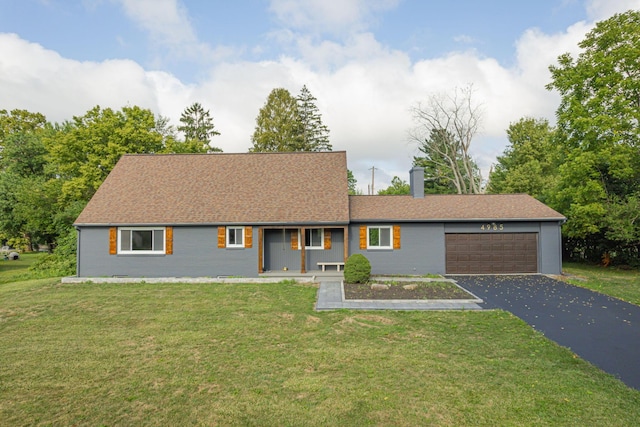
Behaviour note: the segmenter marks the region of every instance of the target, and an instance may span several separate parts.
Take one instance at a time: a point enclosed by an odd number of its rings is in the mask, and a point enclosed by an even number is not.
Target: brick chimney
[[[415,198],[424,198],[424,168],[415,166],[410,170],[410,194]]]

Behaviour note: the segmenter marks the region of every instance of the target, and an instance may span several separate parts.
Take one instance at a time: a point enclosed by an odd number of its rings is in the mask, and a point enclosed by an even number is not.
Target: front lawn
[[[5,260],[0,257],[0,284],[11,282],[27,278],[35,274],[29,272],[29,267],[46,254],[44,253],[30,252],[32,253],[20,253],[20,256],[18,260]]]
[[[634,425],[640,417],[640,394],[543,337],[517,318],[503,311],[461,312],[407,312],[313,311],[317,289],[309,285],[289,284],[61,284],[55,279],[10,283],[0,287],[0,419],[3,425],[311,425],[488,425]]]
[[[615,297],[640,306],[640,273],[637,269],[631,270],[624,270],[614,267],[605,267],[592,265],[573,263],[563,263],[563,272],[569,276],[566,280],[575,285],[591,289],[610,296]]]

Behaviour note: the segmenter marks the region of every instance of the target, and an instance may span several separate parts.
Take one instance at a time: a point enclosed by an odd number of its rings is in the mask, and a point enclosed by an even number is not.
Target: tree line
[[[578,45],[583,51],[575,58],[568,54],[560,55],[557,64],[550,67],[552,80],[546,88],[560,92],[561,100],[556,112],[557,124],[551,127],[545,119],[523,118],[508,128],[509,146],[499,159],[488,185],[488,192],[527,192],[565,215],[568,219],[563,228],[565,256],[570,259],[635,266],[640,266],[640,63],[640,11],[628,11],[598,23]]]
[[[416,130],[411,133],[421,155],[414,157],[414,165],[425,167],[425,193],[528,193],[568,217],[563,229],[563,243],[565,259],[635,266],[640,266],[640,60],[640,11],[631,10],[598,23],[578,45],[583,51],[575,58],[568,53],[560,56],[557,64],[549,66],[551,81],[546,88],[560,93],[560,104],[556,110],[557,124],[551,127],[547,119],[524,117],[507,128],[508,145],[483,186],[477,166],[469,154],[470,137],[475,135],[482,112],[472,103],[470,89],[457,90],[452,96],[435,95],[413,109],[417,124]],[[379,194],[409,194],[409,185],[395,176],[392,185]]]
[[[457,89],[452,94],[433,94],[410,110],[417,124],[409,133],[419,152],[412,164],[425,168],[425,194],[528,193],[565,215],[568,219],[562,230],[565,258],[639,266],[640,248],[640,11],[629,11],[598,23],[579,45],[583,52],[576,58],[564,53],[550,69],[551,81],[546,89],[559,91],[561,98],[555,127],[542,118],[523,117],[507,128],[508,145],[485,181],[471,153],[471,145],[481,126],[482,108],[473,101],[473,87]],[[61,123],[49,123],[42,114],[21,110],[0,110],[0,237],[2,243],[30,248],[37,243],[57,248],[39,267],[55,270],[59,275],[75,272],[75,232],[72,223],[121,156],[126,153],[214,153],[222,151],[211,143],[219,135],[209,111],[196,102],[185,109],[176,128],[165,118],[138,107],[124,107],[118,111],[97,106],[83,115]],[[305,85],[296,97],[284,88],[273,89],[258,113],[248,152],[275,151],[330,151],[329,129],[322,120],[315,98]],[[390,186],[377,194],[409,194],[409,184],[395,176]],[[358,193],[354,175],[348,170],[347,180],[350,194]]]
[[[220,134],[214,124],[210,111],[197,102],[182,111],[179,125],[175,128],[166,117],[156,116],[149,110],[134,106],[116,110],[96,106],[82,115],[60,123],[49,123],[43,114],[17,109],[0,111],[0,240],[2,244],[30,251],[43,247],[52,250],[52,254],[42,259],[36,267],[57,274],[73,274],[75,270],[76,235],[73,222],[123,154],[200,153],[215,153],[223,151],[212,144],[213,138]],[[298,98],[294,98],[284,89],[274,89],[259,113],[250,151],[314,151],[331,150],[328,128],[322,123],[321,115],[309,90],[304,85]]]

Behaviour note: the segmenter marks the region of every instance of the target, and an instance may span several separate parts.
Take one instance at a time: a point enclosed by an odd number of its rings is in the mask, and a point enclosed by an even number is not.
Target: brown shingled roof
[[[324,152],[308,153],[291,153],[194,154],[188,155],[127,155],[123,156],[76,220],[76,225],[211,224],[223,224],[348,223],[349,213],[346,152]]]
[[[350,196],[350,217],[352,221],[400,221],[477,220],[563,220],[564,216],[530,196],[525,194],[507,194],[505,195],[427,195],[423,198],[414,198],[410,196]]]

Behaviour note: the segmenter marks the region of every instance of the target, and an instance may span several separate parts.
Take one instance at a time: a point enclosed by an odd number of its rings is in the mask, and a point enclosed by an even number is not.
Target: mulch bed
[[[472,299],[476,297],[466,292],[454,284],[449,282],[402,282],[395,284],[390,284],[389,289],[372,289],[371,284],[344,283],[344,293],[346,299],[379,300],[413,300],[417,299],[421,300],[428,299],[438,300],[445,299]],[[414,289],[407,289],[404,285],[416,285]]]

